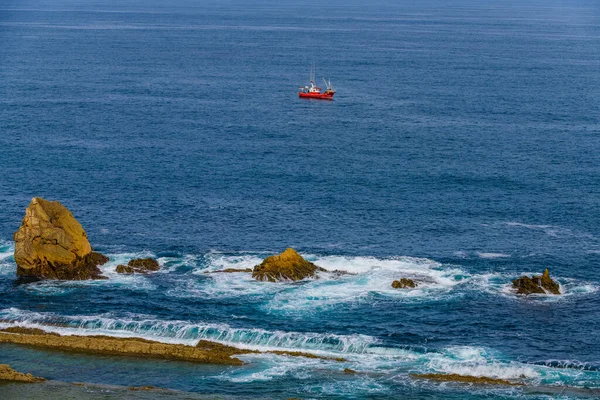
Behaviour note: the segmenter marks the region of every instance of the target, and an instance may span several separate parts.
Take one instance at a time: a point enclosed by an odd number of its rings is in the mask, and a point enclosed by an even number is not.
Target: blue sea
[[[176,390],[170,394],[146,393],[147,398],[202,396],[224,399],[399,399],[578,398],[598,396],[600,383],[600,3],[586,0],[328,1],[0,0],[0,326],[28,326],[68,334],[140,337],[166,342],[192,344],[203,338],[247,349],[299,351],[347,359],[343,362],[268,354],[244,354],[242,368],[123,357],[104,357],[0,345],[0,363],[56,381],[97,384],[84,395],[104,399],[119,386],[151,385]],[[93,247],[111,258],[101,269],[109,280],[74,282],[56,281],[18,282],[12,237],[34,195],[62,202],[84,226]],[[304,257],[327,270],[316,279],[292,283],[257,282],[248,273],[206,274],[223,268],[250,268],[287,247],[295,247]],[[562,295],[517,296],[510,287],[513,278],[541,273],[546,267],[561,286]],[[523,387],[493,387],[423,381],[410,374],[449,373],[523,381]],[[298,87],[306,84],[313,61],[318,75],[331,79],[337,90],[333,102],[298,99]],[[67,399],[73,386],[0,386],[0,395]],[[157,257],[162,270],[146,276],[122,276],[113,271],[117,265],[138,257]],[[416,289],[393,290],[391,282],[406,276],[422,282]]]

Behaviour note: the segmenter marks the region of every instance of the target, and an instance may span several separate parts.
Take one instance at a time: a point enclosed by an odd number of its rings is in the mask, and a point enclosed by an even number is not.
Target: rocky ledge
[[[417,379],[425,379],[439,381],[446,381],[455,382],[477,384],[498,385],[519,386],[523,384],[519,383],[516,383],[506,380],[482,376],[483,377],[470,376],[455,374],[441,374],[432,373],[428,374],[411,374],[410,376]]]
[[[0,343],[9,343],[61,350],[106,355],[123,355],[143,357],[151,357],[174,360],[189,361],[214,364],[235,365],[243,365],[242,361],[231,356],[238,354],[249,352],[247,351],[215,343],[201,341],[196,347],[179,344],[169,344],[138,338],[121,338],[105,336],[62,336],[55,333],[47,333],[38,329],[19,328],[9,329],[0,330]]]
[[[289,248],[278,255],[274,255],[267,258],[259,265],[255,266],[253,270],[252,277],[260,281],[268,281],[272,282],[283,281],[296,281],[315,276],[317,271],[326,271],[303,258],[292,248]]]
[[[130,274],[136,273],[141,274],[145,274],[152,271],[157,271],[160,269],[159,265],[157,261],[151,258],[141,258],[139,259],[133,259],[129,261],[127,265],[119,265],[115,268],[117,273]]]
[[[0,381],[8,381],[29,383],[40,382],[45,380],[44,378],[36,377],[30,374],[26,374],[13,370],[9,365],[5,364],[0,364]]]
[[[541,276],[534,276],[530,277],[524,276],[513,281],[513,287],[517,290],[517,294],[522,294],[526,295],[533,294],[546,294],[548,293],[556,295],[561,294],[559,284],[550,278],[549,271],[547,268]]]
[[[236,348],[218,343],[204,340],[200,340],[195,347],[179,344],[168,344],[140,338],[122,338],[106,336],[63,336],[57,333],[44,331],[40,329],[21,327],[9,327],[0,330],[0,343],[9,343],[61,350],[106,355],[122,355],[148,357],[213,364],[236,365],[243,365],[242,361],[233,357],[234,355],[254,353],[270,353],[274,354],[345,362],[345,358],[322,356],[309,353],[281,350],[261,351]]]
[[[35,196],[31,201],[26,210],[22,225],[14,234],[15,248],[14,256],[17,266],[17,275],[21,276],[48,279],[78,280],[93,279],[105,279],[97,267],[107,262],[108,258],[98,253],[93,252],[86,233],[79,222],[74,218],[70,211],[57,201],[48,201]]]

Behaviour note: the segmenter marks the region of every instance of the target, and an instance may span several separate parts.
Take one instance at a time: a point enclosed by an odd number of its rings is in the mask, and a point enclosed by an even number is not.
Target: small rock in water
[[[307,261],[303,258],[292,248],[289,248],[278,255],[271,256],[265,259],[261,264],[254,267],[252,277],[260,281],[268,281],[272,282],[283,281],[296,281],[315,276],[317,271],[326,271],[312,263]]]
[[[560,293],[559,284],[550,278],[548,269],[547,268],[541,276],[532,276],[531,278],[526,276],[513,280],[513,287],[517,289],[517,294],[523,294],[527,295],[532,294],[544,294],[549,293],[559,295]]]
[[[411,279],[405,278],[401,278],[400,280],[396,280],[392,282],[392,287],[397,289],[400,288],[414,288],[418,285]]]
[[[151,271],[158,271],[160,267],[157,261],[151,258],[142,258],[140,259],[134,259],[129,261],[127,265],[123,265],[121,264],[116,267],[116,272],[124,274],[131,274],[136,273],[145,274]]]

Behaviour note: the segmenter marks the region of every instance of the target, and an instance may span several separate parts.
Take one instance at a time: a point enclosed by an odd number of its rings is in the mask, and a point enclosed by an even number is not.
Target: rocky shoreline
[[[166,343],[135,337],[127,338],[97,335],[90,336],[70,335],[63,335],[34,328],[16,327],[0,329],[0,343],[7,343],[74,352],[103,355],[121,355],[139,357],[157,358],[171,360],[196,362],[201,363],[239,366],[245,364],[234,355],[257,353],[266,353],[329,360],[342,362],[347,360],[340,357],[329,357],[303,352],[280,350],[262,351],[243,349],[201,339],[196,346]]]
[[[201,341],[196,347],[179,344],[169,344],[138,338],[121,338],[105,336],[63,336],[53,333],[47,333],[37,329],[19,328],[15,329],[8,328],[0,331],[0,343],[7,343],[53,349],[104,355],[121,355],[145,357],[228,365],[243,365],[242,361],[231,356],[248,352],[236,348],[209,342],[208,343]]]
[[[28,373],[27,374],[16,371],[12,369],[9,365],[5,364],[0,364],[0,381],[10,381],[15,382],[30,383],[41,382],[45,380],[44,378],[36,377]]]

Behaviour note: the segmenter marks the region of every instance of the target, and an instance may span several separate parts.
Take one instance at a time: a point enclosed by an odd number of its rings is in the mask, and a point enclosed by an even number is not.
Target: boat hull
[[[323,100],[332,100],[333,96],[336,93],[312,93],[300,92],[298,93],[300,98],[316,99]]]

